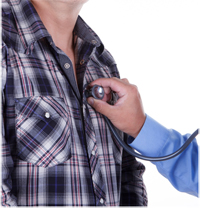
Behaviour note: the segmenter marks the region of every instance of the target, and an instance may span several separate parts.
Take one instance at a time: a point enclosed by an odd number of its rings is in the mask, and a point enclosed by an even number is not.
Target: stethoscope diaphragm
[[[89,89],[85,91],[86,98],[91,97],[95,97],[93,98],[98,99],[102,100],[104,96],[104,91],[103,87],[98,85],[95,85],[93,86]]]

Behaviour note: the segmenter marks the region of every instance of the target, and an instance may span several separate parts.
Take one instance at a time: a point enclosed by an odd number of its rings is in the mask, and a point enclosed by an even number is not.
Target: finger
[[[129,82],[127,78],[124,78],[120,80],[123,81],[125,83],[129,84]]]
[[[106,94],[112,93],[110,92],[112,91],[110,87],[103,87],[105,95]]]
[[[103,88],[107,87],[111,88],[111,90],[117,93],[119,97],[123,97],[124,96],[126,92],[125,85],[120,79],[116,78],[101,78],[96,80],[91,83],[90,82],[90,86],[97,85],[99,85],[103,87]]]
[[[107,93],[105,93],[103,99],[102,100],[106,102],[109,102],[110,101],[112,97],[111,92]]]
[[[111,113],[113,113],[113,106],[112,106],[105,102],[104,101],[95,99],[91,97],[90,96],[87,100],[90,105],[98,112],[108,117],[109,118]]]

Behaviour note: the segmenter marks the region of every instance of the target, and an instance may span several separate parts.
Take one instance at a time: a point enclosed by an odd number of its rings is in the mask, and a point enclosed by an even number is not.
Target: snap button
[[[50,118],[50,113],[48,112],[46,112],[45,115],[46,118]]]
[[[69,69],[70,68],[70,64],[69,63],[65,63],[64,66],[65,69]]]
[[[93,149],[92,154],[93,155],[95,155],[95,151]]]
[[[101,197],[100,202],[102,205],[104,202],[104,201]]]
[[[85,62],[83,58],[80,62],[80,65],[83,65]]]
[[[96,44],[98,42],[95,40],[90,41],[93,43],[91,44]]]

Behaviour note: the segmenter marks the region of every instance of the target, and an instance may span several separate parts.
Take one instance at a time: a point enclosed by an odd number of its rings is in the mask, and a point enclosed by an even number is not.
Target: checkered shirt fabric
[[[73,67],[69,58],[65,53],[55,46],[51,36],[44,26],[32,4],[29,0],[2,0],[2,34],[3,38],[2,59],[2,113],[3,117],[2,162],[2,206],[106,206],[133,205],[142,206],[147,204],[146,192],[142,177],[145,167],[133,157],[124,152],[111,133],[102,116],[98,113],[87,103],[84,95],[86,87],[92,81],[102,77],[119,77],[116,63],[110,54],[104,47],[101,41],[91,28],[79,16],[74,31],[74,41],[78,87],[73,73]],[[123,133],[119,132],[123,139]]]

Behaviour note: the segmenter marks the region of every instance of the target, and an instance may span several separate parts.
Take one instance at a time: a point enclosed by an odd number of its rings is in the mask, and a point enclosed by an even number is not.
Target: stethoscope
[[[199,129],[196,130],[186,141],[179,149],[171,154],[165,156],[159,157],[152,157],[144,156],[135,152],[134,149],[131,148],[122,140],[111,122],[107,117],[103,115],[104,118],[114,136],[118,142],[124,149],[127,152],[131,155],[140,159],[154,162],[158,161],[162,161],[171,159],[171,158],[175,157],[184,151],[188,146],[195,138],[199,133]],[[94,86],[90,88],[85,91],[85,95],[88,99],[88,97],[93,97],[96,99],[103,99],[104,95],[104,91],[103,87],[98,85],[94,85]]]

